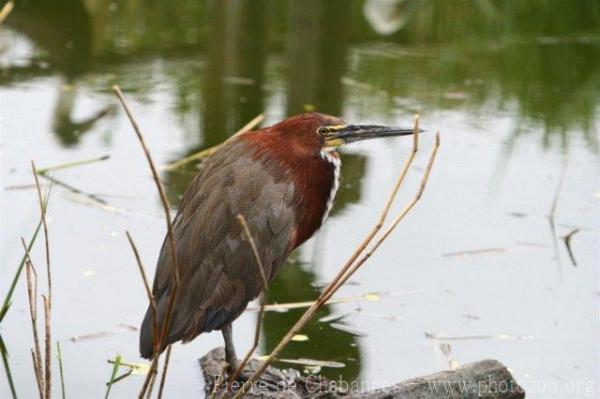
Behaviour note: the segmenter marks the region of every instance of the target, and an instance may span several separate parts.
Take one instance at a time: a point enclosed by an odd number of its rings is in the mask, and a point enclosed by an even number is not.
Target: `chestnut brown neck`
[[[314,234],[321,226],[335,193],[331,190],[337,187],[335,159],[339,161],[339,155],[334,152],[326,153],[309,151],[300,146],[296,146],[288,136],[275,131],[271,131],[270,128],[246,134],[240,137],[249,145],[254,154],[253,159],[264,164],[276,181],[288,180],[294,187],[293,205],[296,211],[296,229],[295,234],[290,243],[291,249],[295,249]]]

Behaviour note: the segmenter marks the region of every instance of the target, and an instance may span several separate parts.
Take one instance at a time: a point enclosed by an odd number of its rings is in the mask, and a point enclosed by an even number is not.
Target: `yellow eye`
[[[329,134],[330,133],[330,129],[327,127],[322,127],[324,126],[317,128],[317,133],[322,136],[325,136]]]

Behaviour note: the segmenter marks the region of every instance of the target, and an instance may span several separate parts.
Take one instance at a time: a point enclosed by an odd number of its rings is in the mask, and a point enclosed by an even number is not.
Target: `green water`
[[[263,127],[295,114],[313,110],[340,116],[351,122],[375,122],[410,126],[413,114],[420,113],[427,133],[421,143],[428,152],[436,129],[442,132],[442,151],[423,201],[399,231],[339,295],[346,298],[378,291],[380,301],[350,300],[326,307],[318,318],[339,314],[354,334],[315,319],[303,332],[310,340],[292,343],[281,356],[343,362],[346,367],[321,369],[329,377],[383,384],[447,368],[447,360],[424,332],[457,337],[489,335],[491,339],[449,340],[459,364],[490,357],[505,362],[534,397],[568,397],[540,385],[584,380],[598,393],[598,131],[600,124],[600,3],[593,1],[376,1],[315,0],[301,1],[28,1],[18,3],[0,29],[0,66],[2,158],[2,286],[5,290],[21,255],[18,237],[29,235],[37,220],[34,190],[30,189],[29,158],[44,166],[109,154],[109,161],[55,173],[55,177],[119,210],[116,214],[89,203],[89,198],[60,186],[55,187],[50,212],[55,277],[54,334],[63,344],[68,388],[72,397],[96,397],[111,371],[105,360],[119,351],[127,361],[137,361],[137,334],[127,331],[73,344],[69,337],[116,329],[121,323],[138,326],[145,308],[144,292],[123,232],[131,230],[151,274],[164,232],[160,204],[136,140],[109,87],[118,83],[131,103],[157,161],[163,165],[219,143],[260,113],[266,113]],[[314,299],[373,223],[411,143],[398,139],[343,149],[342,182],[330,220],[322,232],[293,255],[269,292],[268,302],[288,303]],[[20,282],[13,308],[2,326],[18,388],[24,398],[35,395],[28,349],[31,345],[25,288]],[[176,349],[167,389],[171,397],[194,397],[203,387],[195,359],[222,342],[217,332]],[[267,353],[302,312],[295,310],[285,313],[267,312],[259,352]],[[197,169],[195,165],[161,174],[174,207]],[[233,326],[239,354],[252,342],[254,314],[243,315]],[[142,380],[131,376],[113,387],[112,397],[132,397]],[[404,201],[413,193],[427,158],[423,153],[412,168]],[[462,258],[447,253],[500,247],[487,255]],[[573,238],[574,267],[561,237],[579,227]],[[560,186],[554,224],[549,228],[547,216]],[[42,246],[36,249],[38,268],[43,268]],[[2,397],[9,394],[3,381]]]

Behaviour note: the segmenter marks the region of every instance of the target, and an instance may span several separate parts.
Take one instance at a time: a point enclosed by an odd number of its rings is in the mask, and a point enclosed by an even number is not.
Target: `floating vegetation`
[[[353,327],[340,323],[330,323],[329,326],[333,328],[356,336],[363,337],[367,336],[367,334]]]
[[[574,256],[571,246],[571,239],[574,235],[580,231],[580,229],[578,228],[573,229],[573,230],[563,237],[564,242],[570,259],[573,265],[573,266],[577,266],[577,263]]]
[[[127,324],[119,324],[117,329],[103,331],[87,334],[76,336],[70,338],[71,342],[78,342],[96,339],[103,338],[115,334],[126,332],[133,332],[138,331],[138,328]]]
[[[117,375],[121,362],[122,357],[119,355],[117,355],[114,361],[111,375],[109,380],[107,383],[107,388],[105,396],[105,399],[107,399],[109,396],[112,386],[114,383],[116,379]]]
[[[310,340],[308,339],[310,338],[306,335],[302,334],[297,334],[293,336],[291,340],[297,342],[302,342]]]
[[[535,338],[529,335],[512,335],[508,334],[488,335],[459,336],[447,336],[435,333],[425,333],[425,337],[432,340],[441,341],[458,341],[481,340],[485,340],[489,339],[496,340],[527,340]]]
[[[135,375],[145,375],[149,372],[150,366],[148,363],[138,363],[128,362],[121,360],[120,365],[120,367],[124,367],[130,369],[132,374]],[[110,364],[115,364],[115,360],[109,359],[108,362]]]
[[[471,250],[463,251],[446,253],[441,256],[445,257],[467,257],[481,255],[493,254],[504,253],[508,252],[508,248],[487,248],[483,249]]]
[[[347,367],[345,363],[334,361],[328,361],[312,359],[304,358],[293,359],[283,358],[277,358],[276,361],[282,363],[294,364],[306,366],[317,367],[338,368],[342,368]],[[265,360],[268,356],[261,356],[258,360]]]
[[[315,304],[316,301],[306,301],[302,302],[298,302],[279,304],[275,304],[265,305],[264,309],[265,311],[286,312],[293,309],[307,308]],[[325,304],[331,304],[353,302],[360,300],[364,300],[372,302],[375,302],[379,300],[382,293],[369,293],[359,296],[352,296],[336,298],[333,298],[327,301]],[[255,307],[249,308],[245,311],[255,312],[259,310],[259,309]]]

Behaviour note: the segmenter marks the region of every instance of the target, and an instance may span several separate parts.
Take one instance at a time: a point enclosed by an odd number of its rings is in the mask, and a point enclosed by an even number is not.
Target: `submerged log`
[[[313,398],[376,399],[461,399],[467,398],[508,399],[525,398],[525,392],[518,384],[504,365],[496,360],[483,360],[463,365],[458,368],[408,380],[380,389],[368,390],[368,384],[328,380],[321,376],[305,375],[294,369],[280,369],[270,366],[265,370],[259,381],[255,382],[245,396],[247,398],[268,398],[286,399]],[[200,365],[204,376],[206,397],[211,397],[216,381],[218,386],[215,392],[214,398],[227,398],[233,395],[225,389],[227,376],[224,375],[225,357],[223,348],[216,348],[200,359]],[[253,359],[246,366],[240,378],[231,385],[232,392],[237,391],[243,383],[257,368],[259,360]]]

